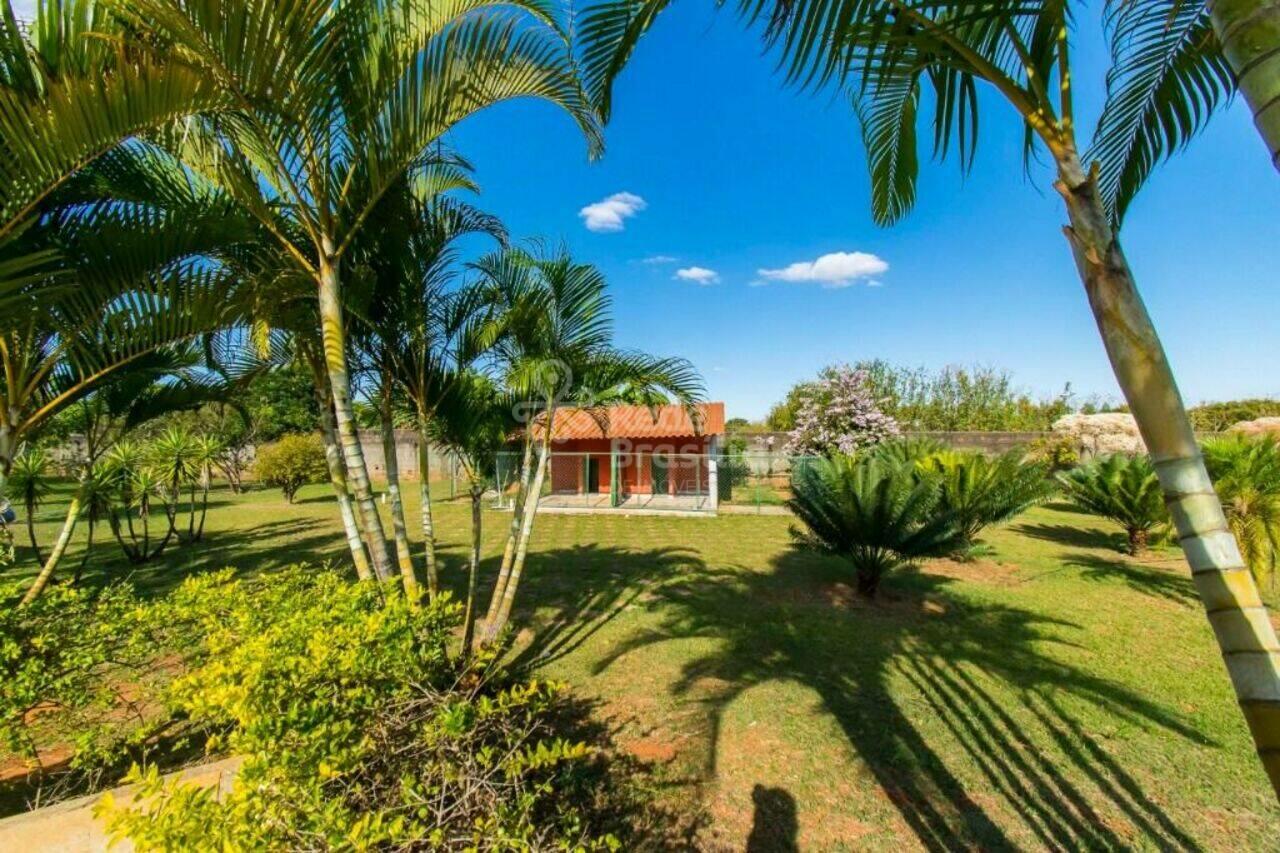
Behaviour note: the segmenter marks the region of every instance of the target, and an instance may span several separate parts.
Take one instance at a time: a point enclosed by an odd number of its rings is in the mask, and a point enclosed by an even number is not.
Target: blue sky
[[[917,207],[903,223],[886,230],[870,221],[865,161],[851,111],[829,94],[805,94],[783,86],[755,39],[731,16],[704,3],[677,2],[641,45],[617,88],[606,156],[593,164],[570,121],[546,105],[514,102],[472,119],[455,133],[455,144],[477,165],[482,206],[505,219],[514,235],[563,240],[577,257],[601,266],[614,286],[619,343],[690,358],[705,375],[712,398],[725,400],[731,415],[759,418],[794,383],[832,362],[878,357],[909,365],[986,364],[1009,369],[1019,385],[1036,394],[1056,394],[1068,380],[1079,395],[1119,396],[1060,229],[1064,217],[1046,169],[1036,168],[1028,181],[1019,165],[1021,129],[1005,104],[987,97],[977,166],[963,177],[953,162],[924,164]],[[1280,361],[1275,274],[1280,265],[1280,179],[1272,169],[1241,102],[1219,115],[1183,155],[1160,170],[1127,216],[1123,242],[1189,402],[1280,393],[1280,378],[1270,366]],[[874,255],[888,268],[841,288],[761,278],[760,270],[781,270],[835,253]],[[1105,53],[1094,15],[1082,8],[1076,40],[1079,112],[1084,123],[1100,110]],[[644,200],[618,231],[590,231],[579,211],[624,192]],[[868,259],[856,256],[836,265],[846,271],[868,270]],[[603,209],[604,221],[628,204]]]
[[[1018,384],[1037,395],[1057,394],[1068,381],[1079,396],[1119,397],[1060,229],[1064,217],[1047,169],[1034,168],[1029,180],[1020,167],[1021,129],[1006,104],[986,96],[977,166],[964,177],[953,163],[924,163],[915,211],[892,229],[877,228],[870,219],[865,162],[851,110],[829,94],[800,93],[783,85],[752,35],[730,13],[685,0],[676,2],[638,49],[617,88],[606,156],[591,163],[575,127],[551,106],[529,102],[509,103],[469,120],[454,133],[454,143],[477,166],[482,207],[503,217],[514,236],[563,240],[578,258],[601,266],[614,286],[619,344],[692,359],[706,378],[710,396],[727,402],[730,415],[758,418],[794,384],[829,363],[879,357],[905,365],[985,364],[1010,370]],[[1280,182],[1239,100],[1180,156],[1160,169],[1129,213],[1122,240],[1189,402],[1280,393],[1277,272],[1280,268]],[[1100,109],[1106,55],[1094,8],[1080,7],[1075,44],[1078,113],[1085,128]],[[807,272],[806,263],[843,252],[837,271],[868,272],[845,288],[765,278],[760,270]],[[616,231],[590,231],[580,210],[624,193],[643,199]]]

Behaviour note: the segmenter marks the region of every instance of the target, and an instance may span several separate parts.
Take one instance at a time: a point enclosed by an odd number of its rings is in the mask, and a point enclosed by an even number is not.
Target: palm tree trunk
[[[524,440],[519,482],[516,495],[513,502],[512,517],[500,567],[485,620],[485,640],[492,640],[497,635],[489,628],[494,624],[498,614],[509,578],[523,519],[525,503],[529,490],[529,480],[532,475],[531,471],[533,442],[531,433],[527,431]]]
[[[320,266],[319,303],[326,368],[333,400],[337,431],[346,465],[349,483],[362,518],[362,526],[367,537],[373,570],[380,581],[391,577],[385,532],[373,495],[369,475],[356,428],[350,393],[350,382],[347,367],[344,324],[337,270],[334,260],[329,255],[331,248],[325,245],[325,255]]]
[[[202,473],[202,496],[200,520],[194,537],[198,541],[203,539],[203,532],[207,516],[207,511],[209,496],[211,488],[212,469],[210,463],[205,463]]]
[[[1224,54],[1235,74],[1240,89],[1253,114],[1255,125],[1267,146],[1273,165],[1280,170],[1280,0],[1210,0],[1209,7],[1213,26],[1223,47]]]
[[[349,492],[346,471],[339,446],[326,372],[321,364],[313,363],[316,396],[319,407],[321,429],[330,481],[337,500],[345,533],[358,579],[367,580],[373,576],[359,523]]]
[[[57,540],[45,564],[20,602],[19,606],[25,606],[39,596],[48,583],[67,548],[82,510],[82,494],[79,489],[72,498],[64,524]]]
[[[421,501],[420,511],[429,599],[434,600],[439,592],[439,574],[436,551],[430,489],[430,446],[426,426],[426,415],[420,411],[418,417],[418,443],[420,495]]]
[[[36,507],[33,502],[28,501],[24,508],[26,512],[26,525],[30,542],[36,561],[43,564],[43,558],[38,543],[35,531],[35,527],[34,516]]]
[[[474,641],[475,625],[475,611],[482,533],[482,511],[483,485],[472,480],[471,485],[471,528],[472,536],[468,572],[468,587],[464,618],[464,629],[462,645],[462,654],[464,658],[470,655]]]
[[[487,634],[490,641],[497,638],[508,622],[525,563],[541,490],[549,462],[550,432],[549,426],[541,444],[534,476],[527,496],[517,544],[508,580],[502,592],[502,600],[495,620],[488,628]],[[547,424],[551,424],[551,417],[549,412]]]
[[[1204,465],[1197,442],[1160,341],[1137,290],[1125,258],[1112,231],[1098,193],[1095,173],[1086,175],[1073,155],[1060,159],[1058,188],[1066,203],[1071,226],[1065,229],[1113,370],[1148,447],[1193,578],[1215,634],[1240,705],[1274,789],[1280,794],[1280,646],[1249,569],[1244,564]]]
[[[401,495],[397,453],[390,396],[391,392],[390,377],[383,376],[382,398],[379,412],[388,492],[390,498],[394,540],[399,571],[405,592],[411,602],[418,602],[420,595],[420,588],[413,565]]]

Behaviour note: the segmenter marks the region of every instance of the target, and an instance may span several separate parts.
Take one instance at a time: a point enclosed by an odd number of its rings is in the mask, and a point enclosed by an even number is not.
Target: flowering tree
[[[818,381],[808,387],[797,412],[795,426],[783,451],[792,455],[816,455],[827,456],[837,452],[851,454],[861,448],[876,444],[899,435],[899,426],[894,418],[881,412],[870,388],[868,372],[844,364],[823,369]]]

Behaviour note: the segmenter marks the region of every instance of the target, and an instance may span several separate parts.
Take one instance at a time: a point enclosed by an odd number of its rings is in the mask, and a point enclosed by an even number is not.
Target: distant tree
[[[290,434],[282,437],[278,442],[264,447],[259,451],[255,464],[255,474],[264,484],[280,488],[287,502],[292,503],[298,490],[305,484],[323,482],[327,475],[327,465],[324,445],[317,434]]]
[[[736,432],[750,428],[751,424],[746,418],[734,417],[726,420],[725,425],[726,432]]]
[[[1267,417],[1280,417],[1280,400],[1272,399],[1244,399],[1228,401],[1207,403],[1190,408],[1189,412],[1194,428],[1201,432],[1223,432],[1236,423]]]
[[[305,365],[296,363],[263,374],[250,384],[243,402],[249,416],[255,438],[261,442],[272,442],[289,433],[310,433],[319,430],[319,407],[313,389],[313,378]]]
[[[899,435],[897,420],[880,411],[878,403],[871,390],[866,372],[844,365],[826,368],[818,382],[811,385],[803,395],[795,416],[795,426],[790,432],[785,452],[795,455],[830,455],[834,453],[851,454],[862,448],[874,445]]]

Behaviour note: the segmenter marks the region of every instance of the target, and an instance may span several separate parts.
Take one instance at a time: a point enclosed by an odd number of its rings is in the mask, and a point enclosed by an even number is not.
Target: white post
[[[711,436],[707,444],[708,464],[708,484],[709,494],[708,507],[713,512],[718,511],[718,436]]]

